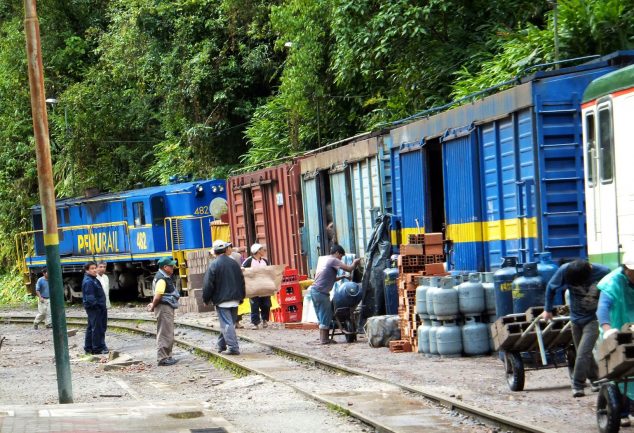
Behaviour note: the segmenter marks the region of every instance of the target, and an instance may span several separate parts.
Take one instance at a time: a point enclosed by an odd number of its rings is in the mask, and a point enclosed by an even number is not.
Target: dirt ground
[[[467,403],[557,432],[566,433],[596,432],[597,428],[595,414],[596,394],[586,390],[586,397],[573,399],[566,368],[527,372],[525,391],[511,392],[505,382],[503,364],[494,356],[470,358],[430,358],[414,353],[393,354],[386,348],[371,349],[362,337],[358,343],[346,344],[342,337],[338,337],[340,344],[329,346],[317,345],[317,331],[288,330],[275,326],[270,329],[253,330],[239,329],[239,334],[362,370],[401,383],[460,399]],[[210,365],[204,362],[197,363],[186,351],[179,356],[192,358],[182,376],[189,378],[183,384],[192,383],[186,387],[188,393],[215,396],[219,407],[218,411],[233,423],[237,416],[232,409],[235,398],[246,403],[253,400],[260,389],[275,393],[273,384],[265,381],[254,386],[248,382],[254,378],[230,379],[224,371],[215,371],[203,380],[196,368],[210,370]],[[147,375],[152,378],[142,386],[135,384],[140,390],[141,396],[151,396],[158,388],[152,382],[164,384],[167,389],[178,384],[176,378],[169,372],[153,366],[152,359],[148,359]],[[214,313],[187,313],[176,317],[180,321],[198,324],[212,325],[216,323]],[[140,308],[117,307],[111,311],[111,316],[132,317],[152,317]],[[12,402],[13,398],[25,401],[33,394],[24,384],[25,389],[12,393],[7,398],[0,390],[0,403]],[[105,381],[100,394],[124,392],[119,384]],[[102,373],[93,363],[81,368],[81,375],[99,377]],[[5,356],[0,356],[0,378],[4,384],[7,377]],[[111,338],[120,339],[125,348],[127,336],[109,333],[108,338],[109,347],[114,348]],[[222,388],[229,381],[238,385],[244,380],[243,392]],[[81,308],[73,307],[68,309],[68,315],[83,315]],[[95,398],[90,390],[82,390],[79,395],[84,399]],[[138,373],[124,379],[134,384]],[[78,337],[71,337],[71,344],[82,344]],[[51,390],[47,401],[54,400],[55,390]],[[38,356],[28,362],[46,362]],[[39,400],[44,397],[44,393],[37,392]],[[313,402],[304,402],[303,405],[314,406]],[[22,357],[29,354],[26,346]],[[358,431],[338,429],[329,431]],[[27,313],[24,309],[14,312]],[[179,370],[186,364],[179,363]],[[35,333],[30,339],[38,339]],[[31,364],[35,370],[39,364]],[[325,419],[334,417],[331,413]]]
[[[107,356],[100,356],[90,362],[83,354],[83,331],[74,336],[69,338],[74,403],[117,403],[134,406],[137,401],[166,401],[197,400],[211,402],[214,410],[243,432],[334,432],[357,433],[370,431],[369,427],[353,419],[333,412],[284,386],[255,375],[236,377],[227,371],[214,368],[209,362],[176,347],[174,357],[180,361],[174,367],[156,367],[154,339],[111,332],[106,335],[109,347],[130,355],[141,363],[117,370],[103,371]],[[57,390],[52,333],[45,329],[33,330],[31,326],[0,324],[0,335],[6,337],[0,350],[0,405],[57,404]]]

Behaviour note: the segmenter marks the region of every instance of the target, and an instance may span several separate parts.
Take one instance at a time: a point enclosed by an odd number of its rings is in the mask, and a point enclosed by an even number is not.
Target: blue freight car
[[[85,197],[59,200],[56,203],[65,298],[68,302],[81,296],[80,286],[84,263],[91,260],[107,260],[112,290],[134,290],[142,297],[151,296],[151,280],[158,258],[168,255],[178,260],[180,274],[184,277],[186,251],[212,247],[212,236],[210,222],[227,216],[226,185],[225,180],[202,180],[198,181],[143,188],[116,193],[96,194],[87,193]],[[32,285],[35,280],[35,275],[46,263],[42,226],[42,208],[38,205],[31,209],[33,230],[16,235],[19,264],[27,284]]]
[[[634,51],[615,53],[578,66],[536,73],[510,88],[480,100],[430,116],[391,130],[392,202],[395,214],[394,225],[400,232],[397,238],[406,241],[406,235],[415,232],[444,232],[453,245],[449,258],[450,266],[456,269],[484,271],[498,268],[504,255],[518,256],[521,261],[532,261],[536,252],[551,251],[554,257],[585,257],[587,253],[585,226],[582,147],[581,142],[581,101],[584,90],[591,81],[634,61]]]

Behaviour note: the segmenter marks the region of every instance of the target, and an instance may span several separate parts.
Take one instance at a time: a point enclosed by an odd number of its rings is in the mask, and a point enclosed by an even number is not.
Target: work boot
[[[268,321],[264,320],[262,323],[262,327],[264,328],[268,328]]]
[[[38,330],[38,325],[36,322],[33,326],[34,331],[35,330]]]
[[[320,344],[323,345],[329,344],[330,340],[329,339],[329,330],[327,329],[320,329],[322,328],[319,329],[320,335]]]

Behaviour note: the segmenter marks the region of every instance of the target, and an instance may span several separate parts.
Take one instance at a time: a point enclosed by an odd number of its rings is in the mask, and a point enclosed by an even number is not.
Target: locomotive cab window
[[[154,225],[162,225],[165,218],[165,205],[164,198],[160,196],[156,196],[151,199],[152,220]]]
[[[141,226],[145,225],[145,221],[144,206],[143,202],[135,202],[131,205],[133,205],[133,209],[134,223],[135,226]]]
[[[613,142],[612,119],[611,110],[609,106],[600,108],[598,115],[598,135],[599,157],[599,164],[600,178],[602,183],[611,183],[613,180]]]
[[[592,187],[595,185],[596,175],[596,168],[595,157],[596,153],[595,116],[594,112],[586,113],[585,120],[586,153],[586,177],[588,186]]]

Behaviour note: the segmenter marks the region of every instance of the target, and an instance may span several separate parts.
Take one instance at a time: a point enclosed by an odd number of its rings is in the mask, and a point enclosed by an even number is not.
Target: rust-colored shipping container
[[[300,169],[298,163],[293,162],[230,177],[227,181],[231,234],[234,246],[246,248],[248,255],[250,246],[255,242],[267,245],[270,264],[284,264],[296,269],[302,273],[306,272],[305,258],[302,256],[300,227],[303,223],[303,211],[300,184]]]

